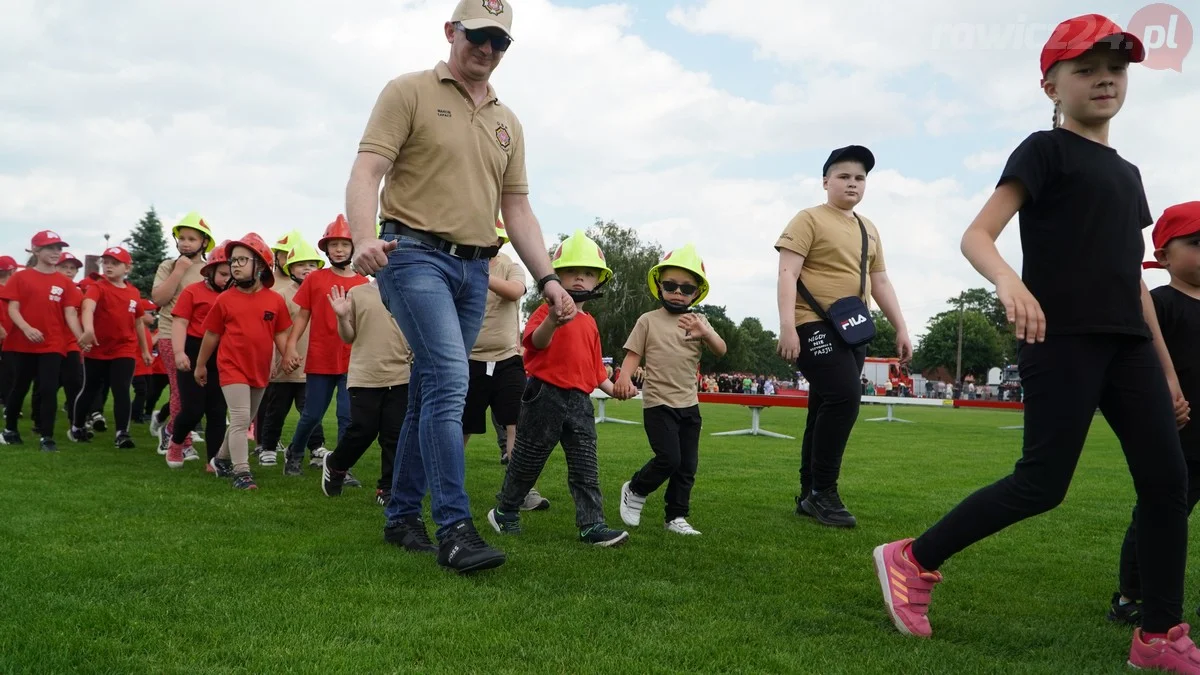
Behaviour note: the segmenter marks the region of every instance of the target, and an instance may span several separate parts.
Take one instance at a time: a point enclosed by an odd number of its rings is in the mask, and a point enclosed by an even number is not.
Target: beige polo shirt
[[[514,112],[498,100],[489,84],[485,101],[477,107],[464,87],[455,80],[446,64],[440,61],[434,69],[402,75],[387,84],[376,101],[358,150],[378,154],[394,162],[385,177],[381,198],[381,219],[395,219],[417,230],[428,232],[454,243],[479,246],[496,245],[495,223],[502,193],[528,194],[523,130]]]
[[[158,333],[169,340],[172,333],[173,321],[172,311],[183,289],[195,282],[203,280],[201,269],[205,263],[197,259],[184,274],[170,302],[158,308]],[[161,262],[157,269],[152,288],[158,286],[169,277],[173,270],[177,258],[170,258]]]
[[[291,373],[286,373],[279,368],[281,356],[276,350],[273,354],[273,372],[279,372],[277,376],[272,378],[270,382],[283,383],[306,383],[305,366],[305,361],[309,344],[310,330],[306,330],[297,343],[297,352],[301,359],[299,367]],[[285,281],[277,283],[272,289],[284,298],[291,319],[294,324],[301,309],[293,300],[300,287],[289,276]]]
[[[858,294],[860,279],[861,237],[860,229],[854,217],[846,215],[827,204],[801,210],[788,224],[775,244],[776,249],[784,248],[805,257],[800,278],[825,311],[838,299]],[[883,249],[878,231],[872,222],[860,214],[868,235],[868,260],[864,302],[871,307],[871,289],[870,274],[886,271]],[[821,320],[797,292],[795,319],[796,326]]]
[[[644,375],[642,394],[644,408],[663,405],[673,408],[687,408],[698,404],[697,373],[703,342],[699,340],[689,339],[678,325],[681,316],[660,308],[640,315],[623,348],[641,355],[643,359]]]
[[[507,301],[489,289],[485,314],[480,332],[469,358],[476,361],[495,362],[517,356],[521,338],[519,326],[519,301]],[[527,283],[524,270],[505,254],[499,253],[493,260],[490,269],[490,275],[494,278],[520,282],[524,287]]]
[[[412,356],[411,349],[390,313],[383,304],[377,287],[371,283],[354,287],[349,294],[353,307],[350,321],[355,330],[355,338],[352,345],[347,381],[347,387],[382,388],[408,384],[410,380]],[[402,416],[405,411],[396,411]]]

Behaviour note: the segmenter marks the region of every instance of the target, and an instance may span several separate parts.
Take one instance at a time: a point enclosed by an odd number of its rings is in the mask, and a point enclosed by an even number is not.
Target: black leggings
[[[206,420],[205,441],[209,459],[216,456],[225,438],[227,405],[221,386],[216,361],[217,357],[215,349],[207,364],[208,382],[204,388],[197,384],[192,371],[178,371],[176,381],[179,389],[180,411],[174,423],[171,441],[176,444],[183,445],[202,417]],[[185,344],[185,353],[194,367],[202,339],[188,335]]]
[[[13,365],[14,357],[10,356],[11,352],[0,352],[0,400],[6,401],[12,389],[13,381]]]
[[[1119,563],[1119,591],[1124,597],[1137,601],[1142,601],[1142,576],[1138,558],[1137,530],[1138,514],[1138,507],[1134,506],[1131,521],[1122,544]],[[1200,499],[1200,458],[1188,457],[1186,460],[1188,476],[1187,502],[1189,516]]]
[[[1181,623],[1187,540],[1187,473],[1166,380],[1151,341],[1131,335],[1052,335],[1043,343],[1021,345],[1018,364],[1025,395],[1023,454],[1011,474],[969,496],[912,544],[912,556],[926,569],[935,570],[957,552],[986,537],[1024,519],[1051,510],[1064,500],[1097,407],[1121,442],[1137,494],[1136,551],[1141,570],[1145,631],[1160,634]]]
[[[861,401],[861,378],[867,347],[850,348],[836,335],[830,324],[823,322],[801,324],[796,328],[800,341],[800,351],[796,364],[810,384],[805,430],[803,437],[800,470],[801,498],[808,497],[812,490],[822,491],[836,488],[848,439],[857,420]]]
[[[377,439],[381,450],[381,474],[376,488],[389,492],[393,481],[394,463],[399,438],[405,416],[399,412],[407,410],[408,384],[382,388],[368,388],[356,387],[348,389],[351,402],[351,423],[333,453],[325,459],[332,469],[344,471],[350,470]]]
[[[113,401],[114,425],[116,433],[127,433],[131,414],[131,388],[135,362],[133,358],[98,359],[84,358],[84,388],[74,402],[74,410],[73,421],[81,426],[95,410],[95,404],[102,390],[106,385],[110,387]]]
[[[59,385],[64,391],[66,402],[64,406],[69,424],[73,424],[74,402],[81,391],[83,383],[83,366],[80,351],[71,351],[62,358],[62,365],[60,366]],[[41,402],[41,388],[35,379],[32,394],[32,406],[35,410],[40,408]],[[57,389],[52,397],[57,400]]]
[[[42,395],[34,411],[34,419],[44,438],[53,439],[57,405],[57,393],[63,356],[57,352],[37,354],[10,351],[5,353],[5,359],[12,359],[13,385],[6,403],[6,429],[16,431],[19,417],[27,394],[35,380]]]

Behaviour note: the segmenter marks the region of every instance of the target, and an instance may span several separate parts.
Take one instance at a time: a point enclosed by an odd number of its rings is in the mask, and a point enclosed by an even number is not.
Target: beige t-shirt
[[[476,106],[467,90],[454,78],[445,62],[439,62],[434,69],[402,75],[387,83],[378,98],[359,145],[359,151],[379,154],[394,163],[385,177],[381,198],[381,219],[395,219],[410,227],[462,245],[491,246],[497,243],[495,224],[502,193],[528,194],[523,130],[514,112],[496,98],[494,90],[488,86],[486,101]]]
[[[356,333],[352,346],[347,383],[347,387],[382,388],[410,383],[412,352],[406,340],[390,313],[383,304],[377,287],[372,284],[355,286],[348,294],[354,304],[350,321]],[[405,411],[396,411],[400,416]]]
[[[193,283],[203,280],[201,272],[204,262],[197,259],[184,274],[170,302],[158,308],[158,332],[166,339],[170,339],[173,323],[172,311],[183,289]],[[173,270],[177,258],[171,258],[161,262],[156,272],[152,287],[157,287],[169,277]]]
[[[499,362],[517,355],[521,339],[519,324],[519,301],[507,301],[489,289],[485,314],[480,332],[470,356],[471,361]],[[526,277],[523,269],[502,252],[493,259],[490,269],[491,277],[509,281],[518,281],[525,287]]]
[[[844,214],[826,203],[800,211],[788,224],[775,244],[776,249],[785,248],[805,257],[800,278],[824,310],[840,298],[857,295],[859,290],[862,243],[860,229],[855,218]],[[871,307],[871,291],[870,274],[886,271],[883,249],[878,231],[870,220],[860,215],[868,235],[868,260],[864,302]],[[797,326],[821,320],[798,293],[796,303],[795,321]]]
[[[276,350],[273,356],[273,373],[278,372],[277,376],[272,378],[270,382],[285,383],[306,383],[305,366],[304,362],[308,348],[310,331],[306,330],[297,343],[297,352],[301,359],[300,366],[290,374],[279,369],[281,356]],[[272,288],[283,297],[288,308],[293,325],[301,309],[294,301],[294,297],[299,289],[299,285],[287,277],[286,282],[278,283]]]
[[[700,360],[703,342],[687,338],[678,324],[680,316],[661,308],[640,315],[623,348],[641,355],[644,365],[643,404],[645,408],[663,405],[673,408],[687,408],[698,404],[697,391],[697,370]],[[701,316],[706,325],[707,320]]]

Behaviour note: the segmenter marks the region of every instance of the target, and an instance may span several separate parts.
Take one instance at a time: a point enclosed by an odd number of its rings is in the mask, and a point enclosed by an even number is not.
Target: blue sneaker
[[[222,459],[218,457],[213,457],[209,463],[212,468],[215,475],[219,478],[225,478],[233,475],[233,466],[231,461],[227,459]]]
[[[587,527],[580,530],[579,538],[581,542],[603,547],[613,547],[618,546],[623,543],[628,539],[628,532],[621,530],[615,530],[608,527],[604,522],[600,522]]]
[[[248,472],[244,472],[233,475],[232,488],[239,490],[256,490],[257,486],[252,475]]]

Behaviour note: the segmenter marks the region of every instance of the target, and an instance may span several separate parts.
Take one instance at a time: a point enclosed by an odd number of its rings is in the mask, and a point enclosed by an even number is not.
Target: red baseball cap
[[[1152,241],[1156,251],[1166,247],[1171,240],[1200,233],[1200,200],[1178,204],[1167,208],[1156,223],[1152,233]],[[1143,262],[1143,269],[1163,269],[1162,265],[1156,261]]]
[[[1097,14],[1089,14],[1072,18],[1060,23],[1052,33],[1042,50],[1040,60],[1043,78],[1056,63],[1077,58],[1091,49],[1098,43],[1108,42],[1115,48],[1126,50],[1132,63],[1140,63],[1145,59],[1146,53],[1143,43],[1136,35],[1124,31],[1116,24],[1104,16]],[[1115,36],[1121,39],[1109,39]]]
[[[73,262],[77,264],[81,267],[83,266],[83,263],[76,257],[68,251],[63,251],[60,257],[58,264]]]
[[[6,256],[0,256],[0,271],[14,271],[18,269],[18,266],[16,260],[10,256],[4,255]]]
[[[64,242],[56,232],[48,230],[36,232],[31,241],[31,248],[44,247],[54,245],[60,245],[67,246],[66,242]]]
[[[132,265],[133,263],[130,253],[123,247],[116,246],[105,249],[101,257],[104,258],[111,258],[127,265]]]

